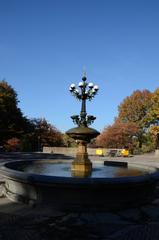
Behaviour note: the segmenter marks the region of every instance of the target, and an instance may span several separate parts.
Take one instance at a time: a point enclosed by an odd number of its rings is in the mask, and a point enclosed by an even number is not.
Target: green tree
[[[28,121],[26,117],[24,117],[19,107],[18,106],[18,100],[16,91],[5,81],[3,80],[1,81],[0,82],[0,144],[4,145],[4,142],[11,138],[15,137],[20,138],[25,132],[29,131],[30,126]]]

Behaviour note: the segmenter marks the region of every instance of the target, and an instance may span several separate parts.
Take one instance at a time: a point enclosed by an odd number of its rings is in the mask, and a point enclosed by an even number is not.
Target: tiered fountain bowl
[[[113,162],[112,166],[110,163],[104,165],[102,161],[93,162],[89,159],[87,151],[87,144],[100,133],[89,126],[95,119],[95,117],[86,113],[86,100],[92,100],[98,91],[98,86],[86,82],[86,76],[83,76],[82,80],[79,84],[80,90],[76,89],[75,85],[71,83],[70,92],[83,103],[82,104],[80,115],[73,115],[72,118],[77,127],[71,129],[66,132],[68,135],[76,140],[78,144],[76,157],[72,161],[65,159],[40,160],[14,161],[6,163],[1,167],[0,172],[5,177],[5,193],[8,198],[12,200],[34,205],[44,205],[53,208],[71,211],[73,210],[82,211],[100,211],[138,206],[149,203],[154,197],[155,188],[159,177],[158,171],[156,168],[143,166],[134,164],[129,164],[126,166],[119,163],[117,167]]]

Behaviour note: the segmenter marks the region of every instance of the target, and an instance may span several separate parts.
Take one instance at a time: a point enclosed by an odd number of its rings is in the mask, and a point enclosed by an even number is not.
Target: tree
[[[147,115],[150,110],[152,106],[152,94],[150,91],[146,90],[140,91],[141,90],[137,90],[133,92],[131,96],[126,97],[123,101],[118,107],[119,115],[118,113],[118,118],[121,122],[126,123],[134,123],[139,127],[138,136],[139,143],[140,147],[142,147],[143,139],[143,135],[145,131]]]
[[[13,150],[18,148],[23,151],[33,151],[39,149],[44,145],[51,146],[60,146],[63,142],[62,135],[54,126],[50,124],[44,119],[38,119],[30,120],[25,117],[18,106],[18,99],[16,91],[4,80],[0,82],[0,145],[5,145],[8,150]]]
[[[34,119],[31,121],[34,126],[34,132],[33,132],[31,137],[33,142],[34,149],[36,149],[41,150],[43,146],[51,146],[49,147],[55,146],[59,146],[63,145],[63,140],[62,133],[54,127],[54,126],[47,122],[47,120],[43,118],[44,119],[40,118],[42,119]]]
[[[17,138],[12,138],[8,140],[7,141],[5,145],[5,150],[10,151],[14,151],[14,152],[20,149],[20,140]]]
[[[156,148],[158,148],[159,150],[159,88],[157,88],[154,92],[152,96],[152,101],[151,99],[152,105],[152,106],[147,115],[147,117],[146,121],[148,126],[150,126],[150,133],[155,137],[156,141]]]
[[[151,125],[150,130],[150,132],[155,141],[155,148],[158,149],[159,149],[159,126],[153,125]]]
[[[119,115],[118,113],[118,118],[123,122],[132,122],[137,123],[139,127],[143,127],[145,123],[144,120],[152,106],[152,100],[151,102],[152,97],[152,93],[150,91],[146,90],[141,91],[139,90],[135,90],[130,96],[126,97],[123,101],[118,107]]]
[[[5,141],[6,141],[11,138],[15,137],[20,138],[25,132],[29,131],[29,122],[26,117],[24,117],[19,107],[18,106],[18,100],[16,91],[5,81],[3,80],[4,81],[0,81],[0,145],[3,145]]]
[[[106,127],[102,132],[97,138],[96,142],[98,146],[100,146],[110,148],[122,148],[126,146],[127,146],[130,148],[132,147],[133,143],[133,136],[135,136],[139,130],[137,125],[134,123],[125,123],[118,121],[116,121],[113,125]]]
[[[152,105],[148,113],[148,116],[150,121],[154,120],[159,119],[159,88],[157,88],[152,95],[152,101],[151,99]]]
[[[67,135],[68,134],[63,134],[63,145],[66,147],[77,147],[77,144],[75,140]]]

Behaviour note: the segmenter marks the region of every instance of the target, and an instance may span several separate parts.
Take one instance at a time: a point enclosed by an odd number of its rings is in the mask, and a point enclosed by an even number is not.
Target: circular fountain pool
[[[93,162],[93,170],[91,176],[85,177],[84,178],[80,177],[71,176],[71,163],[67,160],[26,160],[24,161],[17,161],[6,163],[1,167],[0,172],[5,178],[5,182],[6,196],[12,200],[39,205],[47,205],[55,208],[66,209],[80,209],[84,210],[95,209],[102,210],[107,209],[124,208],[132,206],[136,206],[147,203],[153,199],[154,191],[159,175],[155,168],[131,164],[127,167],[115,166],[104,166],[102,162]]]
[[[19,171],[28,174],[35,174],[48,176],[57,177],[66,177],[68,178],[77,176],[71,174],[71,166],[70,161],[59,161],[61,160],[55,161],[48,161],[44,160],[46,161],[32,161],[18,162],[15,164],[6,164],[6,167],[8,167],[13,170]],[[97,162],[93,164],[93,168],[91,174],[87,177],[90,178],[109,178],[126,177],[143,176],[155,172],[155,168],[149,168],[137,167],[133,165],[129,165],[128,167],[118,166],[116,166],[109,164],[109,166],[103,166],[103,162]]]

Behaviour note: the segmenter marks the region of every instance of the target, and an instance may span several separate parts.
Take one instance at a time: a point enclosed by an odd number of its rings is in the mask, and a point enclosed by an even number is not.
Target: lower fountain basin
[[[29,204],[50,206],[57,209],[74,210],[84,211],[95,210],[121,209],[124,208],[137,206],[149,203],[153,198],[156,185],[159,178],[159,174],[156,168],[148,167],[144,167],[139,165],[129,164],[128,167],[117,166],[105,166],[101,163],[97,162],[93,163],[93,171],[91,176],[83,178],[76,177],[72,177],[70,169],[72,164],[67,160],[28,160],[26,161],[15,161],[6,163],[1,167],[0,172],[5,177],[5,184],[6,196],[12,200]]]

